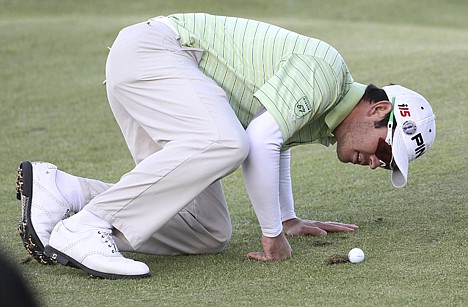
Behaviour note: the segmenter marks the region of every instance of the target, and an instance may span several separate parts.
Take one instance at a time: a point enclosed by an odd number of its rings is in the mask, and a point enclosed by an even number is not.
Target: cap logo
[[[409,108],[407,104],[400,104],[399,103],[398,108],[400,112],[400,115],[403,117],[411,117],[411,114]]]
[[[410,135],[414,134],[415,133],[417,129],[416,124],[412,121],[405,121],[402,126],[402,129],[405,134]]]
[[[423,154],[425,150],[425,144],[421,133],[419,133],[411,138],[412,141],[415,141],[417,146],[414,151],[416,156],[415,158],[417,158]]]

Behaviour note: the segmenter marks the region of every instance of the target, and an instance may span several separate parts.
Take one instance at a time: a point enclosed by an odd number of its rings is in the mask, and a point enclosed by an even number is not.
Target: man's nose
[[[371,169],[375,169],[381,166],[382,164],[382,163],[379,158],[378,159],[376,155],[371,155],[369,158],[369,166]]]

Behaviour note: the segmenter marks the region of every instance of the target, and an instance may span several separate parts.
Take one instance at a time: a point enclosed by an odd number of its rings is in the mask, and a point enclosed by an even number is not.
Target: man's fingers
[[[355,230],[359,228],[360,227],[354,224],[348,224],[336,222],[329,222],[309,221],[303,221],[309,226],[318,227],[323,229],[332,231],[334,229],[345,231],[348,230]]]
[[[248,258],[260,261],[265,261],[263,262],[270,261],[279,261],[287,259],[291,256],[290,254],[286,256],[270,256],[268,255],[264,252],[251,252],[247,254],[247,256]]]
[[[319,222],[314,225],[314,226],[322,229],[327,231],[328,232],[348,232],[353,231],[359,228],[357,225],[349,224],[345,224],[329,222]]]
[[[336,222],[322,222],[325,224],[331,225],[344,227],[349,228],[355,230],[359,228],[359,226],[354,224],[348,224]]]
[[[350,232],[354,231],[359,228],[357,225],[331,222],[304,221],[301,227],[297,227],[291,228],[286,231],[288,235],[293,235],[291,236],[300,235],[324,236],[329,233],[342,232]]]
[[[268,261],[272,259],[268,259],[268,258],[264,252],[251,252],[247,254],[247,258],[262,261]]]
[[[317,236],[325,236],[327,235],[327,231],[319,227],[315,226],[310,226],[306,225],[303,229],[303,234]]]

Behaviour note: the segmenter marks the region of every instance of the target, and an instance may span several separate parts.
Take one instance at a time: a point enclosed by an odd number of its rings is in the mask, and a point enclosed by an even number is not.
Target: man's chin
[[[343,153],[338,146],[336,151],[338,160],[343,163],[348,163],[351,161],[345,157]]]

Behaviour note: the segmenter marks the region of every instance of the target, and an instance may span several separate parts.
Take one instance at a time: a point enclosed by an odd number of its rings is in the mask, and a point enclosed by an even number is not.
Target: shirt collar
[[[343,98],[325,117],[325,121],[331,133],[335,130],[337,126],[341,124],[341,123],[349,114],[358,103],[364,94],[366,87],[366,85],[354,82],[347,93]]]

